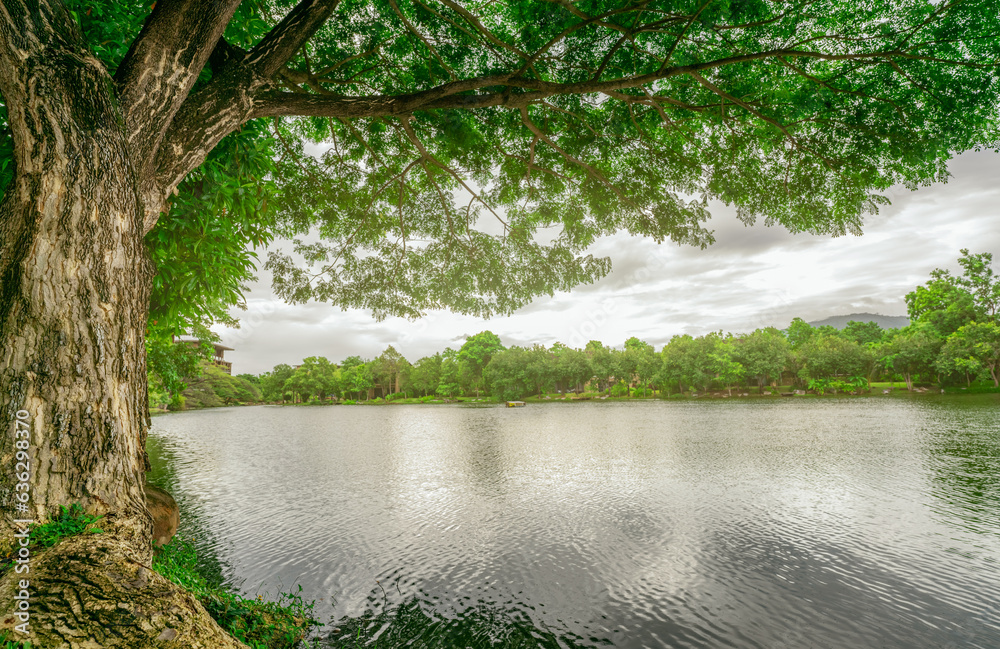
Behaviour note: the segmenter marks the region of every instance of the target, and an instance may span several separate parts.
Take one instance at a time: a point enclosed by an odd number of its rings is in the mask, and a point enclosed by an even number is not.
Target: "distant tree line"
[[[824,392],[855,392],[868,390],[874,380],[900,380],[911,390],[916,383],[971,386],[976,382],[998,387],[1000,380],[1000,279],[993,273],[991,253],[971,254],[965,249],[959,261],[964,272],[957,276],[940,269],[933,271],[930,280],[905,296],[911,324],[905,328],[884,330],[875,322],[850,322],[842,331],[829,326],[814,327],[797,317],[786,330],[769,327],[742,334],[715,332],[697,337],[677,334],[658,353],[652,345],[632,336],[620,350],[592,340],[581,350],[561,344],[505,347],[497,336],[488,330],[468,338],[458,351],[450,348],[410,363],[392,345],[372,361],[353,356],[337,364],[319,356],[308,357],[297,367],[282,364],[261,375],[232,376],[259,391],[259,399],[270,402],[393,399],[405,397],[442,398],[485,395],[501,401],[554,392],[592,392],[625,397],[690,392],[754,390],[759,393],[779,385]]]

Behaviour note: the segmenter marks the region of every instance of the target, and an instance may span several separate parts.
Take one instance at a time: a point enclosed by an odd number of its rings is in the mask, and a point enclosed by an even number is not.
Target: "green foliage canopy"
[[[837,234],[859,231],[865,216],[887,202],[884,191],[897,182],[911,187],[946,178],[945,163],[954,152],[996,143],[1000,17],[992,0],[940,3],[912,0],[859,3],[843,0],[746,1],[532,2],[460,4],[451,0],[355,0],[320,2],[322,22],[301,27],[281,19],[314,4],[289,0],[246,0],[229,16],[221,42],[199,45],[215,50],[192,93],[225,82],[226,63],[267,50],[278,36],[294,44],[254,87],[238,89],[251,98],[234,123],[218,111],[204,114],[204,130],[230,134],[185,181],[149,239],[158,271],[153,320],[173,331],[197,320],[226,320],[252,270],[251,247],[266,245],[275,234],[295,238],[292,252],[273,250],[268,261],[278,293],[292,302],[315,298],[384,315],[416,316],[435,307],[482,315],[510,312],[533,298],[605,276],[610,262],[585,254],[596,238],[621,230],[659,240],[706,246],[709,198],[734,206],[744,222],[779,223],[792,230]],[[154,4],[141,0],[66,1],[94,55],[112,72],[127,55]],[[0,186],[10,177],[12,148],[4,105],[0,107]]]

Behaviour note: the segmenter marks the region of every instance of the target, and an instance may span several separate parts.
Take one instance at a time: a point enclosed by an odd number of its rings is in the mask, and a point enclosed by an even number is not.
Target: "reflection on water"
[[[387,607],[383,598],[373,594],[369,599],[367,611],[362,616],[340,619],[317,644],[326,647],[348,647],[374,645],[385,647],[414,647],[438,649],[503,647],[507,649],[582,649],[611,645],[608,641],[595,638],[585,639],[570,632],[556,633],[550,630],[537,628],[527,614],[515,606],[505,608],[483,600],[468,606],[453,617],[433,614],[433,606],[428,607],[415,597]]]
[[[1000,399],[990,396],[763,401],[544,404],[517,409],[447,406],[234,408],[157,416],[150,439],[153,481],[173,492],[182,507],[182,535],[194,535],[222,579],[235,579],[247,592],[278,592],[299,583],[330,624],[333,647],[352,633],[380,646],[629,647],[963,647],[1000,647]]]

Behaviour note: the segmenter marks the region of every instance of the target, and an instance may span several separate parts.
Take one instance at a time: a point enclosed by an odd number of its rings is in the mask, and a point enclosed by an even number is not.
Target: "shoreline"
[[[942,396],[963,396],[993,394],[1000,394],[1000,388],[959,388],[918,387],[911,391],[904,388],[873,388],[869,391],[825,393],[806,390],[771,391],[759,394],[754,390],[729,393],[718,391],[635,397],[598,395],[578,396],[550,395],[525,397],[520,400],[530,404],[585,402],[713,401],[734,400],[836,399],[853,398],[886,398]],[[474,398],[459,397],[454,399],[438,398],[434,399],[404,398],[386,401],[380,398],[362,401],[344,400],[319,403],[242,402],[199,408],[187,408],[179,410],[150,409],[151,416],[180,412],[189,412],[230,407],[269,406],[296,407],[356,406],[441,405],[469,404],[502,406],[506,403],[486,397]]]

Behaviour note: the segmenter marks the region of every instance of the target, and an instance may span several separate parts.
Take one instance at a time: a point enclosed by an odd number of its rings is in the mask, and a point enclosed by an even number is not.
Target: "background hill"
[[[855,313],[848,315],[841,315],[833,316],[820,320],[809,322],[810,325],[816,327],[828,325],[832,326],[837,329],[842,329],[851,321],[865,322],[874,321],[884,329],[895,329],[904,327],[909,324],[909,319],[905,316],[888,316],[879,314],[865,313]]]

